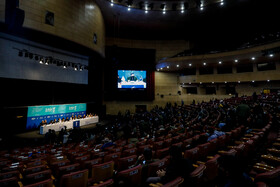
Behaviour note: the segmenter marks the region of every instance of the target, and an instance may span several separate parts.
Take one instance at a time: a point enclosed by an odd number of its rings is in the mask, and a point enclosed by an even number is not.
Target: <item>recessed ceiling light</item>
[[[206,63],[206,62],[204,62],[203,64],[205,67]]]
[[[275,55],[271,54],[270,53],[269,57],[273,57]]]
[[[146,15],[148,12],[146,9],[145,11]]]
[[[159,68],[162,70],[164,68]]]
[[[235,59],[236,64],[238,61],[238,59]]]
[[[166,67],[169,68],[169,66]]]
[[[227,81],[225,81],[225,84],[227,84]]]
[[[267,82],[270,82],[270,80],[267,80]]]
[[[255,60],[255,57],[250,58],[253,60]]]
[[[111,3],[111,6],[114,6],[114,3]]]
[[[179,67],[179,65],[176,66]]]
[[[237,82],[240,83],[240,81]]]
[[[191,62],[190,64],[189,62],[189,66],[192,66]]]
[[[253,83],[256,81],[252,80]]]
[[[202,84],[202,82],[199,83]]]
[[[219,61],[219,64],[222,64],[222,61]]]
[[[184,13],[184,10],[181,10],[181,13]]]
[[[211,83],[214,84],[214,82]]]

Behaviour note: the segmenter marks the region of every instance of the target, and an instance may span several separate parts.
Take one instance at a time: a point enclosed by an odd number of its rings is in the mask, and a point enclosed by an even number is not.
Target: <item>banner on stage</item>
[[[42,121],[45,120],[49,123],[54,120],[59,121],[63,119],[63,117],[66,121],[67,117],[69,119],[73,116],[77,116],[82,115],[80,116],[86,115],[86,103],[82,103],[78,104],[74,104],[56,105],[52,105],[34,106],[30,106],[28,107],[27,118],[27,122],[26,129],[29,129],[38,128]]]

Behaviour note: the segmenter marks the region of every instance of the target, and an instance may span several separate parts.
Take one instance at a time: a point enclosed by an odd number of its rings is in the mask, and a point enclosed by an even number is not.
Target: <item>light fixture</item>
[[[221,0],[220,4],[221,6],[225,4],[224,3],[223,0]]]
[[[203,64],[205,67],[206,63],[206,62],[204,62]]]
[[[148,12],[146,9],[145,11],[146,15]]]
[[[214,82],[211,83],[214,84]]]
[[[162,70],[164,68],[159,68]]]
[[[255,60],[255,57],[252,57],[251,60]]]
[[[225,81],[225,84],[227,84],[227,81]]]
[[[202,84],[202,82],[199,83]]]
[[[240,81],[237,82],[240,83]]]
[[[21,51],[19,51],[18,56],[22,57],[23,56],[23,52]]]
[[[189,66],[192,66],[191,62],[190,64],[189,62]]]
[[[169,66],[166,67],[169,68]]]
[[[219,61],[219,64],[222,64],[222,61]]]
[[[267,80],[267,82],[270,82],[270,80]]]
[[[252,80],[252,84],[253,83],[256,81]]]
[[[270,53],[269,57],[273,57],[275,55],[271,54]]]
[[[238,61],[238,59],[233,60],[237,63]]]
[[[178,63],[177,66],[178,67],[179,67]]]
[[[43,64],[43,58],[40,58],[40,59],[39,63],[42,64]]]
[[[111,3],[111,6],[114,6],[114,3]]]
[[[191,82],[188,83],[191,84]]]
[[[156,70],[159,71],[159,69]]]

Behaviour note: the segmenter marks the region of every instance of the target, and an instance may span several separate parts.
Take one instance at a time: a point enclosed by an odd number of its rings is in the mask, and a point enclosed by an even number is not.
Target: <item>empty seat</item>
[[[204,143],[206,144],[201,144],[198,146],[199,150],[199,159],[203,159],[206,158],[207,154],[208,156],[209,151],[210,143]]]
[[[39,166],[38,166],[27,168],[24,170],[22,174],[25,175],[26,175],[42,171],[47,169],[47,166],[45,165],[41,165]]]
[[[18,181],[17,177],[10,177],[12,178],[8,178],[0,180],[0,186],[3,187],[19,187]]]
[[[105,162],[114,161],[116,164],[116,162],[118,159],[119,157],[120,159],[121,153],[119,152],[115,152],[117,153],[113,153],[106,155],[105,154],[104,161]]]
[[[127,149],[123,151],[122,156],[124,157],[133,155],[137,154],[137,148],[130,148],[132,149]]]
[[[119,171],[124,170],[130,168],[128,167],[134,165],[137,159],[137,155],[133,155],[131,156],[120,158],[118,160],[118,169]]]
[[[51,170],[49,169],[44,171],[43,171],[30,174],[26,175],[23,179],[23,184],[30,184],[36,182],[34,183],[49,179],[51,178]]]
[[[157,141],[159,142],[154,142],[153,145],[153,150],[155,150],[162,149],[164,145],[164,141]]]
[[[74,164],[68,165],[60,167],[59,167],[56,173],[56,178],[57,178],[59,179],[62,175],[67,174],[69,174],[71,172],[76,171],[80,169],[80,164],[78,163]]]
[[[53,180],[52,179],[49,179],[39,182],[23,186],[24,187],[53,187]]]
[[[211,181],[215,179],[218,175],[218,169],[219,167],[218,160],[220,157],[220,155],[215,155],[214,157],[209,160],[205,163],[206,168],[204,172],[206,177],[208,181]]]
[[[107,179],[109,179],[113,177],[114,166],[114,162],[113,161],[109,161],[111,162],[107,162],[102,164],[93,165],[92,170],[92,175],[91,177],[93,182],[103,181]]]
[[[1,173],[0,174],[0,180],[5,179],[12,178],[13,177],[17,177],[15,178],[19,179],[19,175],[20,175],[19,171],[15,170],[16,171],[12,171]]]
[[[197,187],[202,186],[203,182],[203,175],[204,171],[206,168],[207,167],[203,164],[202,164],[198,166],[194,171],[190,173],[191,183],[194,184],[192,185]]]
[[[75,172],[68,174],[62,176],[60,182],[60,187],[78,187],[76,186],[82,187],[86,187],[88,184],[88,170],[86,169],[84,170],[83,170]]]
[[[120,179],[124,179],[128,184],[129,185],[141,186],[142,176],[142,166],[140,165],[126,170],[120,171],[117,176]]]
[[[169,148],[166,148],[158,150],[156,152],[156,157],[160,159],[161,159],[169,155]]]
[[[169,182],[161,186],[162,187],[177,187],[184,182],[184,178],[180,177],[178,177],[172,181]]]
[[[196,147],[185,151],[184,156],[184,158],[186,158],[192,161],[192,162],[196,162],[198,160],[199,156],[199,149],[200,148]]]
[[[114,183],[113,179],[110,179],[104,182],[99,184],[95,184],[92,186],[90,187],[105,187],[112,186]]]
[[[277,167],[277,168],[271,171],[270,171],[256,175],[255,180],[255,182],[264,182],[269,186],[275,187],[279,186],[280,182],[280,166]]]

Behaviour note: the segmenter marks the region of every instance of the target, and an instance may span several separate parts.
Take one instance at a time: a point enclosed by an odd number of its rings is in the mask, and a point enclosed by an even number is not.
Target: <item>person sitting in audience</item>
[[[220,136],[225,135],[225,133],[221,131],[219,131],[212,127],[213,128],[209,128],[208,131],[209,136],[207,140],[208,141],[212,140],[213,139],[218,138]]]
[[[161,170],[157,171],[157,173],[158,177],[149,177],[146,181],[146,183],[160,183],[165,184],[175,179],[180,176],[184,178],[184,184],[186,184],[190,183],[189,175],[194,169],[193,165],[192,164],[188,159],[184,159],[182,156],[182,152],[180,147],[176,146],[171,146],[169,149],[170,159],[170,163],[167,167],[166,170]]]

